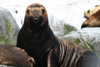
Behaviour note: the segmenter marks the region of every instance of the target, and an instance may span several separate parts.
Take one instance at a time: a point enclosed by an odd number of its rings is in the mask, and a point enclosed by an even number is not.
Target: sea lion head
[[[94,13],[91,17],[83,22],[81,28],[90,27],[100,27],[100,10],[98,10],[98,11]]]
[[[96,6],[84,12],[84,16],[87,20],[88,19],[99,10],[100,10],[100,5],[94,5]]]
[[[43,26],[48,20],[47,12],[44,6],[40,4],[36,3],[29,5],[26,10],[25,18],[25,22],[27,22],[31,27],[32,28],[33,28],[36,27],[34,28],[38,27],[36,28]]]

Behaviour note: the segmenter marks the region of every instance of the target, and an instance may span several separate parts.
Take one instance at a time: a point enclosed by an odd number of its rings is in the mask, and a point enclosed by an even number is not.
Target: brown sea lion
[[[100,27],[100,10],[97,11],[97,12],[93,14],[90,18],[83,22],[82,26],[81,27],[81,28],[88,27]]]
[[[100,5],[96,5],[96,6],[84,12],[84,16],[87,20],[89,18],[95,13],[99,10],[100,10]]]
[[[0,64],[5,65],[17,67],[33,67],[34,59],[27,54],[25,50],[21,49],[20,48],[9,45],[0,45]]]
[[[74,43],[61,39],[60,39],[55,36],[50,28],[48,20],[47,12],[44,6],[40,4],[36,3],[34,3],[27,7],[25,17],[24,24],[21,29],[18,35],[17,42],[17,46],[26,50],[28,54],[34,58],[36,62],[36,67],[84,67],[82,66],[87,67],[92,67],[92,66],[94,67],[98,66],[99,58],[93,53],[87,49],[80,45],[78,45]],[[87,63],[88,63],[87,65],[83,65]],[[91,66],[87,66],[88,65],[89,65]],[[90,60],[92,61],[89,61]]]

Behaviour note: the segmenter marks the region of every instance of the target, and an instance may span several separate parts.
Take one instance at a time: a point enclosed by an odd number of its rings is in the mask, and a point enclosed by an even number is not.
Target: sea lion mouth
[[[32,18],[35,20],[33,21],[39,21],[39,18],[37,17]]]
[[[33,28],[38,28],[42,26],[42,23],[43,19],[40,15],[40,17],[33,16],[35,17],[30,17],[29,19],[29,23],[32,29]]]
[[[29,17],[29,22],[35,24],[41,23],[43,18],[40,16],[36,17],[38,16],[32,16],[34,17]]]
[[[41,21],[41,18],[37,17],[33,17],[34,24],[35,23],[39,23],[37,22]]]
[[[33,17],[33,21],[32,19],[33,24],[38,24],[42,23],[42,17]]]

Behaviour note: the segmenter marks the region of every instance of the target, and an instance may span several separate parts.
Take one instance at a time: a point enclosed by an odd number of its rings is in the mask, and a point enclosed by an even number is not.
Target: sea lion
[[[35,63],[33,58],[28,55],[25,50],[21,49],[20,48],[9,45],[0,45],[0,64],[9,66],[18,67],[33,67],[33,63]]]
[[[19,32],[17,40],[17,47],[19,47],[26,50],[28,54],[34,58],[36,62],[36,67],[82,67],[84,65],[85,67],[87,67],[87,66],[83,64],[86,64],[85,60],[86,62],[88,59],[88,65],[96,67],[95,65],[98,65],[93,63],[99,61],[99,58],[93,53],[87,49],[80,45],[78,45],[74,43],[61,39],[57,38],[52,31],[49,25],[49,23],[46,9],[45,8],[43,5],[36,3],[33,4],[29,5],[26,10],[25,18],[24,23],[20,31]],[[92,63],[91,65],[89,59],[93,60],[96,59],[96,61],[92,61]],[[92,55],[88,55],[84,53],[88,53],[87,52],[91,54]]]
[[[89,18],[95,13],[99,10],[100,10],[100,5],[96,5],[96,6],[84,12],[84,16],[87,20]]]
[[[97,11],[97,12],[93,14],[90,18],[83,22],[81,28],[90,27],[100,27],[100,10]]]

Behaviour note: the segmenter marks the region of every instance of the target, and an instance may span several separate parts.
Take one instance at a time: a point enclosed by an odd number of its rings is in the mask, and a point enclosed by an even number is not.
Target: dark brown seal
[[[81,28],[90,27],[100,27],[100,10],[99,10],[95,13],[90,17],[88,17],[90,18],[83,22],[83,23],[81,27]]]
[[[17,67],[33,67],[34,59],[27,54],[25,50],[21,49],[20,48],[9,45],[0,45],[0,64],[5,65]]]
[[[92,67],[94,65],[94,67],[96,67],[95,65],[98,65],[93,63],[96,62],[100,61],[99,60],[97,56],[93,53],[85,48],[81,46],[71,42],[57,38],[53,33],[49,26],[48,18],[46,9],[45,8],[43,5],[37,3],[33,4],[28,7],[27,6],[26,13],[24,23],[24,24],[21,29],[18,35],[17,42],[17,46],[26,50],[28,54],[34,58],[36,62],[36,67],[83,67],[83,65],[86,67],[88,66],[83,64],[87,64],[86,63],[85,61],[89,61],[87,63]],[[90,63],[90,58],[92,63],[91,65]],[[87,55],[88,53],[92,55]],[[92,61],[95,59],[97,61]]]

